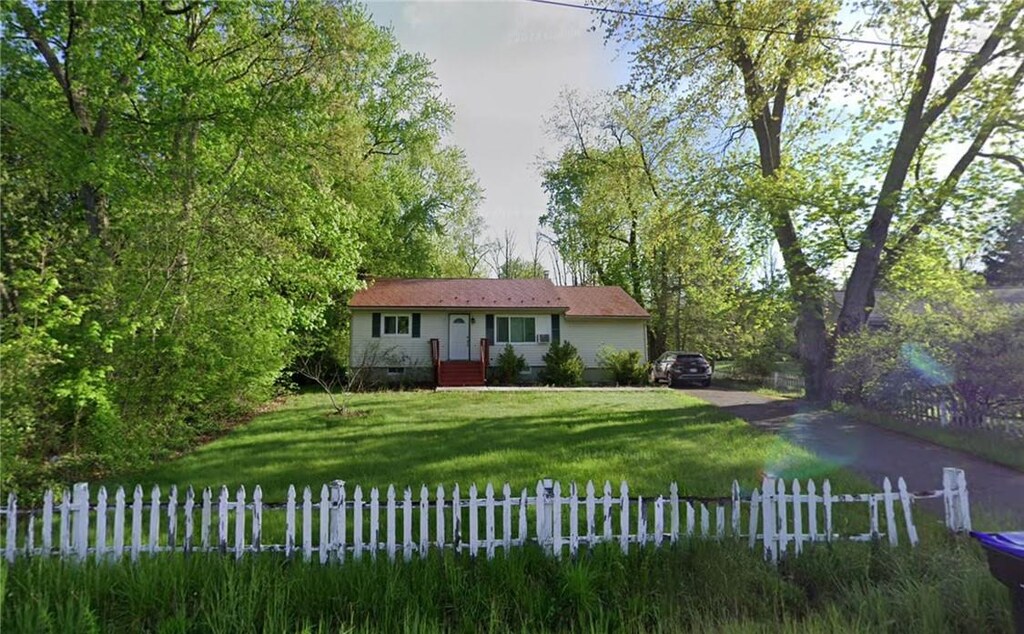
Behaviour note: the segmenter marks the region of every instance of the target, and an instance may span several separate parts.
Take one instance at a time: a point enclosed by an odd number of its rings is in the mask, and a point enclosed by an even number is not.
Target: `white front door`
[[[449,316],[449,360],[470,360],[470,318],[468,314],[453,314]]]

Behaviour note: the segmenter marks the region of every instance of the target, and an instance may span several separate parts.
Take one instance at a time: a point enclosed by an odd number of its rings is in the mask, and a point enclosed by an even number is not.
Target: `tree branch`
[[[931,125],[948,107],[957,96],[963,91],[986,64],[991,60],[996,49],[1005,34],[1010,30],[1012,23],[1021,11],[1021,3],[1010,2],[1006,7],[997,23],[981,47],[967,62],[962,70],[950,83],[942,93],[924,113],[921,120],[923,131],[927,130]]]
[[[976,155],[979,157],[996,159],[1008,162],[1014,166],[1024,176],[1024,160],[1020,157],[1004,153],[996,153],[998,152],[988,153],[980,152]]]

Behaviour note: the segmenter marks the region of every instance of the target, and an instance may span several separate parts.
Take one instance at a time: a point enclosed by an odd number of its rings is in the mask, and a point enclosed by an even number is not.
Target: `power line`
[[[730,28],[761,33],[795,36],[796,32],[770,28],[741,26],[696,19],[691,17],[675,16],[623,9],[589,6],[556,0],[524,0],[533,3],[576,9],[634,17],[675,22],[691,25]],[[840,36],[808,35],[815,39],[884,47],[924,50],[927,46],[907,43]],[[972,55],[976,52],[961,49],[949,48],[942,48],[943,52]]]

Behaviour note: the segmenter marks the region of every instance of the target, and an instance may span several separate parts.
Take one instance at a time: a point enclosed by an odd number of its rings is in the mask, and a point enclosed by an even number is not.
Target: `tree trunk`
[[[832,393],[829,372],[832,359],[832,345],[827,333],[823,312],[823,302],[819,299],[809,297],[801,300],[796,327],[796,335],[805,384],[805,394],[807,399],[818,402],[830,400]]]

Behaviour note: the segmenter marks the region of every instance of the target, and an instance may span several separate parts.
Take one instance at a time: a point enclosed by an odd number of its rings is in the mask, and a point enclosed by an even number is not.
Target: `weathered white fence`
[[[625,481],[615,491],[607,481],[600,492],[591,481],[583,489],[547,480],[539,481],[532,497],[525,488],[516,496],[506,483],[498,496],[490,483],[481,491],[473,484],[465,497],[457,484],[449,494],[439,485],[433,497],[424,485],[416,498],[409,487],[400,494],[390,485],[383,495],[373,487],[367,497],[358,485],[349,497],[344,481],[322,485],[317,498],[308,486],[299,494],[290,486],[284,504],[266,504],[257,485],[250,501],[243,486],[232,496],[225,486],[216,494],[208,487],[197,495],[190,486],[179,499],[179,490],[172,486],[165,501],[159,487],[153,487],[147,500],[140,485],[129,496],[120,486],[111,499],[101,486],[94,502],[84,482],[62,492],[57,503],[52,490],[45,492],[42,509],[18,510],[16,495],[9,495],[7,508],[0,511],[6,521],[2,550],[8,563],[25,556],[105,560],[138,559],[140,554],[218,552],[240,558],[247,553],[273,552],[323,563],[386,553],[389,558],[425,556],[430,549],[446,549],[491,558],[497,553],[535,542],[558,558],[602,542],[617,543],[625,553],[632,547],[672,545],[683,538],[741,538],[753,549],[761,542],[766,557],[774,562],[791,550],[799,554],[807,542],[885,539],[895,547],[901,529],[912,546],[919,541],[911,507],[916,499],[943,498],[946,526],[952,531],[970,531],[969,501],[963,470],[946,468],[941,490],[909,492],[902,477],[894,490],[887,478],[881,492],[862,494],[834,494],[827,479],[818,491],[816,483],[767,478],[747,496],[734,481],[731,496],[713,499],[680,497],[674,482],[666,495],[653,498],[631,497]],[[834,519],[839,506],[859,504],[867,505],[867,532],[842,536]],[[264,544],[265,512],[284,513],[284,544]],[[54,523],[58,525],[58,544],[52,542]],[[884,532],[879,507],[884,510]]]

